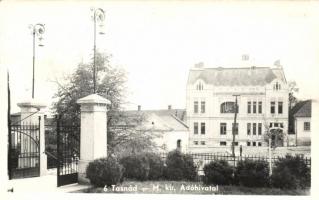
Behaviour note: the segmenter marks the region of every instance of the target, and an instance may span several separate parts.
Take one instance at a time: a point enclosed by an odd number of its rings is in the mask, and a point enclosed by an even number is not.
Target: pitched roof
[[[217,86],[243,86],[258,85],[263,86],[271,82],[275,79],[279,79],[286,83],[286,80],[282,68],[259,67],[233,68],[224,68],[221,67],[217,68],[203,68],[191,69],[189,73],[188,80],[188,84],[194,84],[198,79],[202,79],[205,83],[210,84]]]
[[[311,117],[311,108],[312,100],[305,100],[307,101],[302,101],[297,103],[292,110],[292,115],[295,117]]]
[[[139,110],[129,111],[123,111],[122,114],[127,116],[131,116],[133,117],[139,115],[143,115],[145,118],[140,128],[143,129],[151,129],[155,131],[187,131],[188,129],[187,125],[185,124],[186,116],[186,110],[184,109],[168,109],[164,110],[143,110],[137,111]]]

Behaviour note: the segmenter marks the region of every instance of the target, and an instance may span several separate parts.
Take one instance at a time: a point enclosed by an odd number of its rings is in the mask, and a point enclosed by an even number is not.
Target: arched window
[[[196,86],[196,90],[200,90],[200,91],[204,89],[204,85],[202,81],[199,81]]]
[[[220,107],[220,112],[223,113],[235,113],[235,106],[236,108],[235,102],[225,102],[221,104]],[[237,114],[239,110],[239,107],[237,104]]]
[[[281,90],[281,84],[277,82],[273,85],[273,90],[277,91],[280,90]]]
[[[179,138],[177,141],[177,149],[180,149],[181,147],[181,140]]]

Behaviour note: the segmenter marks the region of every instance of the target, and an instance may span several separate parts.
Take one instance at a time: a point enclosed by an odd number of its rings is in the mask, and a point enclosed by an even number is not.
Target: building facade
[[[292,110],[292,113],[294,121],[294,131],[296,139],[296,145],[299,146],[310,146],[311,144],[311,119],[312,101],[310,100],[306,100],[308,101],[304,101],[298,102]]]
[[[281,145],[285,146],[289,143],[288,130],[288,87],[282,66],[273,68],[267,67],[231,68],[212,68],[196,67],[189,71],[187,86],[186,102],[187,124],[189,128],[189,151],[197,151],[201,152],[206,151],[212,151],[216,148],[226,148],[231,147],[233,138],[232,131],[235,113],[235,99],[237,94],[237,102],[238,110],[235,131],[235,146],[250,147],[263,147],[267,146],[265,138],[265,134],[268,130],[279,129],[285,134]]]

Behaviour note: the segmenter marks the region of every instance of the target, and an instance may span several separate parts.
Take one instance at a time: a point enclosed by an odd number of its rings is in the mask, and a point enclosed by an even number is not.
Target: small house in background
[[[188,145],[188,128],[185,122],[186,118],[186,109],[174,109],[170,106],[168,106],[168,109],[152,110],[142,110],[140,105],[137,110],[123,111],[123,115],[135,117],[135,119],[137,115],[142,115],[144,119],[140,124],[135,126],[136,130],[148,132],[154,136],[153,140],[159,152],[168,152],[177,149],[183,152],[186,152]],[[120,123],[118,126],[121,127]]]
[[[297,103],[292,110],[291,114],[292,114],[294,122],[293,125],[295,127],[293,127],[296,139],[296,145],[299,146],[310,146],[311,144],[311,114],[312,100],[305,100],[307,101],[302,101]]]

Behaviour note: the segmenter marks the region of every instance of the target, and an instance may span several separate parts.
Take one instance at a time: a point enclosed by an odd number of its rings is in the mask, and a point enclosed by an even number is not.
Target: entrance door
[[[57,154],[58,158],[57,175],[57,187],[78,182],[78,161],[80,157],[80,125],[67,125],[63,124],[62,120],[58,118],[57,123]]]
[[[271,134],[271,138],[272,139],[271,142],[272,140],[271,144],[272,142],[271,146],[274,147],[282,147],[283,145],[283,130],[278,128],[274,129],[272,129],[270,130]]]
[[[23,178],[30,177],[35,177],[40,175],[40,118],[38,124],[25,123],[21,124],[17,124],[11,125],[9,122],[9,134],[8,165],[9,179]]]

